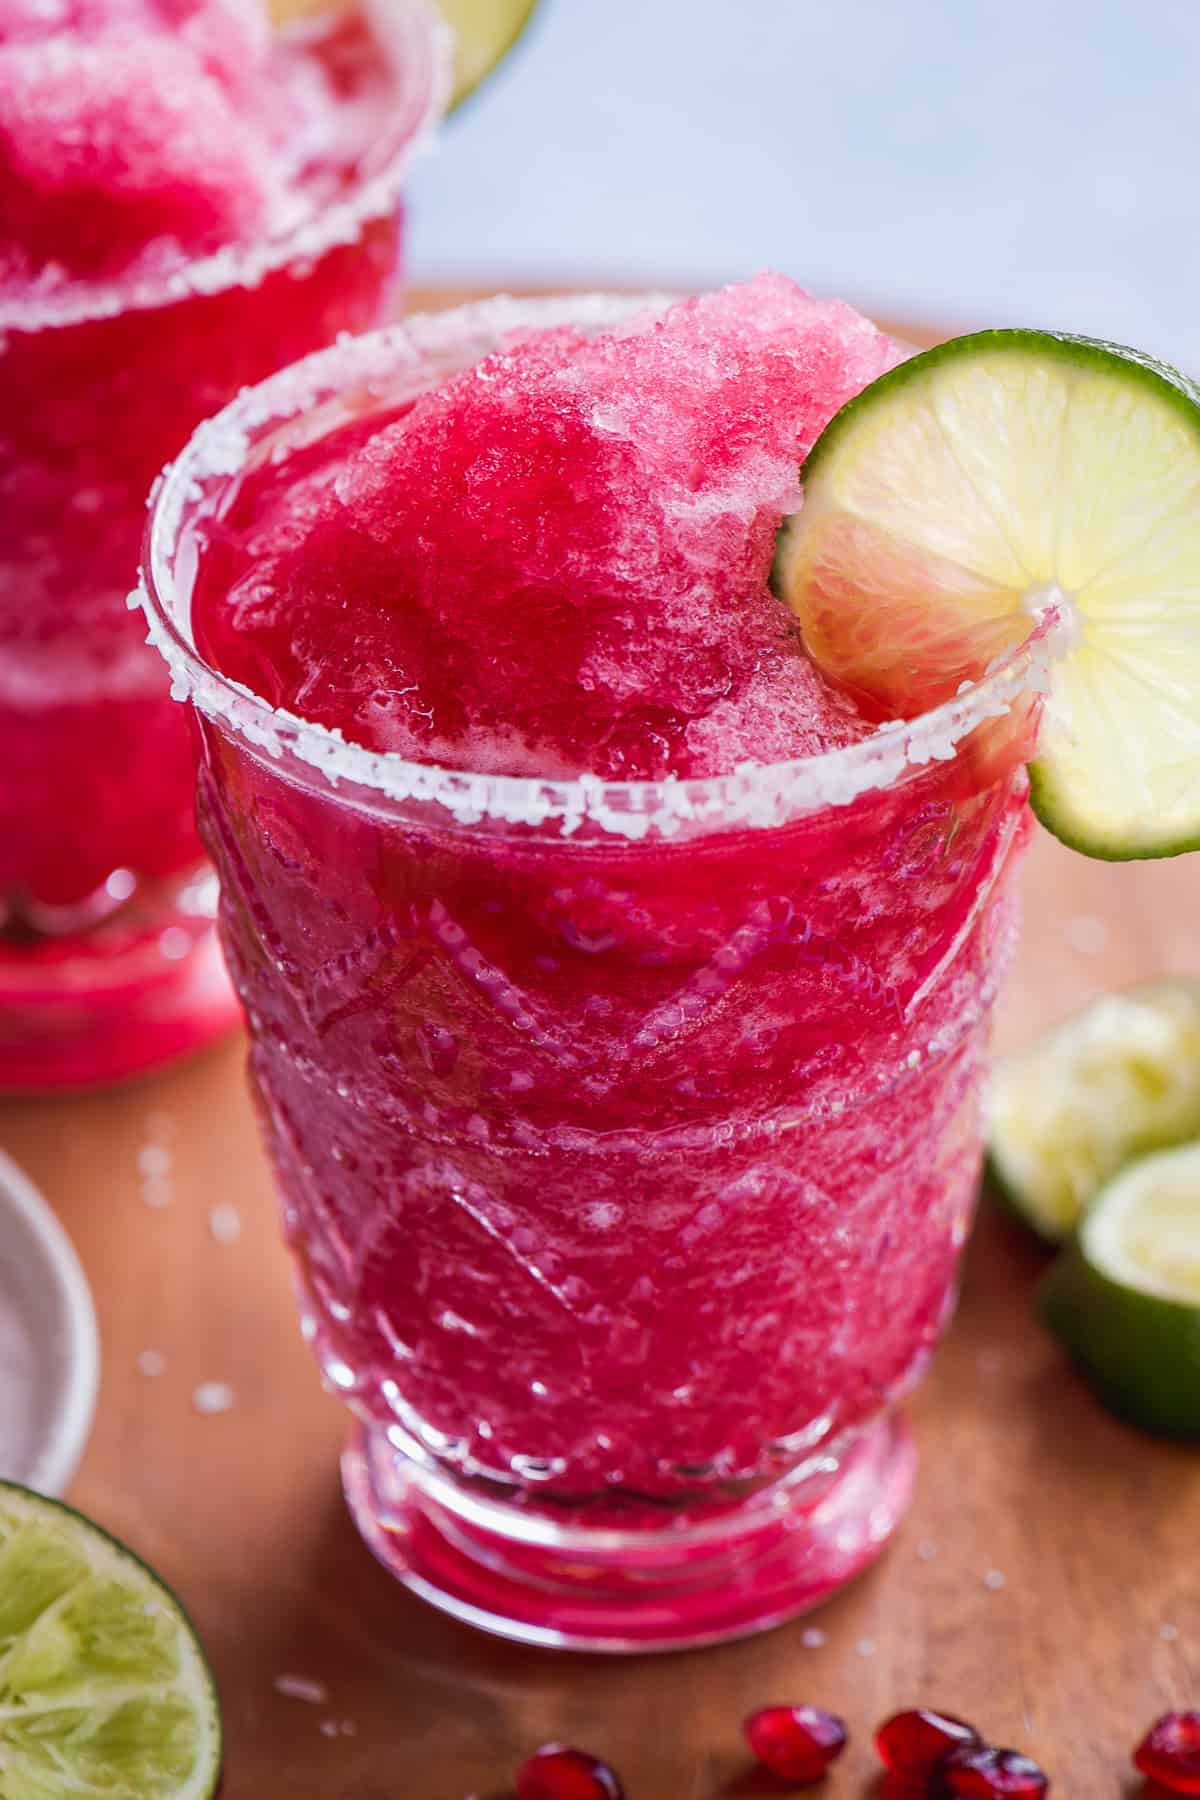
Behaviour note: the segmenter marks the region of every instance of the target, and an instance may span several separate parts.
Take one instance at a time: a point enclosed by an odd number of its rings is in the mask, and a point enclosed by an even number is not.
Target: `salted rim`
[[[374,752],[346,740],[341,733],[276,707],[203,661],[178,615],[190,601],[176,589],[173,565],[189,506],[205,498],[205,483],[238,473],[257,435],[364,383],[400,373],[441,375],[454,366],[437,360],[468,345],[480,356],[499,338],[515,330],[573,324],[603,330],[638,312],[664,310],[678,296],[590,294],[524,299],[503,295],[445,312],[424,314],[310,355],[244,393],[198,429],[177,460],[163,472],[151,495],[140,582],[127,603],[146,614],[148,637],[169,665],[172,693],[277,760],[289,753],[336,787],[342,781],[366,792],[367,803],[438,805],[463,826],[491,820],[538,827],[557,820],[561,836],[570,836],[586,821],[617,837],[672,836],[688,826],[766,828],[824,807],[848,805],[865,792],[890,786],[909,771],[953,757],[957,744],[988,718],[1005,716],[1020,698],[1049,691],[1051,668],[1070,643],[1070,620],[1052,603],[1038,611],[1028,638],[955,697],[913,720],[888,721],[872,735],[852,745],[774,764],[742,763],[723,776],[609,782],[591,774],[565,779],[488,774],[411,761],[397,752]]]
[[[244,245],[233,243],[162,274],[113,284],[74,282],[56,299],[0,298],[0,330],[32,331],[73,325],[130,312],[166,306],[194,296],[217,294],[236,286],[255,287],[273,273],[295,261],[315,260],[339,245],[353,242],[368,221],[388,215],[396,206],[413,163],[430,150],[436,127],[446,110],[452,90],[453,34],[430,0],[361,0],[361,6],[396,71],[395,109],[388,114],[402,136],[388,162],[341,199],[312,211],[291,230]]]

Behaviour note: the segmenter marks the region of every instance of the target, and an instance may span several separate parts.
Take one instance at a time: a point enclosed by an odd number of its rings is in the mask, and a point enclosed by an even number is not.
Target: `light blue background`
[[[413,181],[411,256],[414,277],[624,279],[709,284],[774,264],[820,292],[839,292],[870,308],[930,318],[951,326],[1014,322],[1076,328],[1142,345],[1200,370],[1200,0],[721,0],[541,0],[541,15],[521,52],[447,129],[441,150]]]

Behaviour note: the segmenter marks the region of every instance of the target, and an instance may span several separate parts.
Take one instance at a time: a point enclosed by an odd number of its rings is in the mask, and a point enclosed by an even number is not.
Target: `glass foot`
[[[904,1420],[888,1414],[837,1456],[823,1456],[818,1469],[798,1472],[718,1516],[637,1532],[558,1525],[545,1513],[493,1502],[454,1487],[444,1474],[420,1467],[391,1445],[384,1432],[356,1424],[341,1460],[349,1508],[369,1549],[403,1584],[441,1610],[484,1630],[526,1643],[594,1652],[666,1651],[695,1647],[766,1630],[816,1606],[878,1557],[909,1504],[917,1457]]]
[[[0,940],[0,1091],[27,1093],[80,1089],[149,1073],[208,1044],[238,1023],[240,1012],[224,967],[215,924],[217,878],[207,869],[161,895],[162,903],[131,916],[117,915],[88,931],[24,941]]]

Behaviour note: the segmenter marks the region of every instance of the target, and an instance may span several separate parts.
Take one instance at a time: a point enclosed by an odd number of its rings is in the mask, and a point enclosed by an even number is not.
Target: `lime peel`
[[[1200,1144],[1193,1143],[1147,1156],[1126,1169],[1097,1197],[1074,1243],[1050,1270],[1039,1300],[1044,1319],[1110,1409],[1152,1434],[1186,1439],[1200,1438]]]

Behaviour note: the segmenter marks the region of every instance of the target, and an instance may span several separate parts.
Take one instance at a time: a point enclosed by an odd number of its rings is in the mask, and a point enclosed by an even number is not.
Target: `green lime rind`
[[[1156,1436],[1200,1439],[1200,1142],[1140,1158],[1105,1187],[1087,1214],[1077,1237],[1048,1274],[1038,1297],[1041,1315],[1104,1402],[1117,1414]]]
[[[222,1755],[222,1725],[215,1683],[191,1621],[175,1594],[125,1545],[74,1509],[15,1484],[0,1482],[0,1794],[7,1800],[63,1800],[102,1795],[108,1800],[210,1800],[219,1783]]]
[[[1116,863],[1168,859],[1200,849],[1200,817],[1195,828],[1165,838],[1131,843],[1128,838],[1110,837],[1092,820],[1078,816],[1069,791],[1070,785],[1062,783],[1052,758],[1043,757],[1028,765],[1029,799],[1032,811],[1044,828],[1067,847],[1092,859]]]
[[[537,0],[437,0],[438,9],[454,33],[454,81],[449,110],[455,110],[478,89],[507,57],[525,33],[536,7]]]
[[[1036,1236],[1047,1246],[1059,1247],[1069,1235],[1069,1231],[1043,1216],[1011,1179],[1002,1162],[989,1149],[985,1151],[982,1180],[987,1194],[1003,1215]]]
[[[1044,1279],[1038,1302],[1042,1318],[1109,1410],[1152,1435],[1188,1440],[1200,1438],[1200,1310],[1146,1295],[1113,1281],[1091,1265],[1078,1242],[1065,1250]]]
[[[1060,1245],[1070,1237],[1099,1191],[1121,1169],[1139,1157],[1200,1138],[1200,982],[1172,979],[1144,983],[1095,1001],[1027,1049],[997,1062],[986,1097],[987,1174],[994,1192],[1009,1210],[1046,1242]]]
[[[1032,806],[1047,830],[1084,854],[1111,861],[1158,859],[1200,848],[1200,519],[1193,496],[1200,483],[1200,385],[1150,355],[1096,338],[1018,328],[970,333],[915,356],[878,379],[835,414],[802,466],[805,506],[779,530],[772,576],[774,590],[798,613],[811,653],[826,673],[893,712],[922,710],[1020,641],[1037,606],[1056,603],[1074,625],[1070,644],[1054,670],[1030,777]]]

